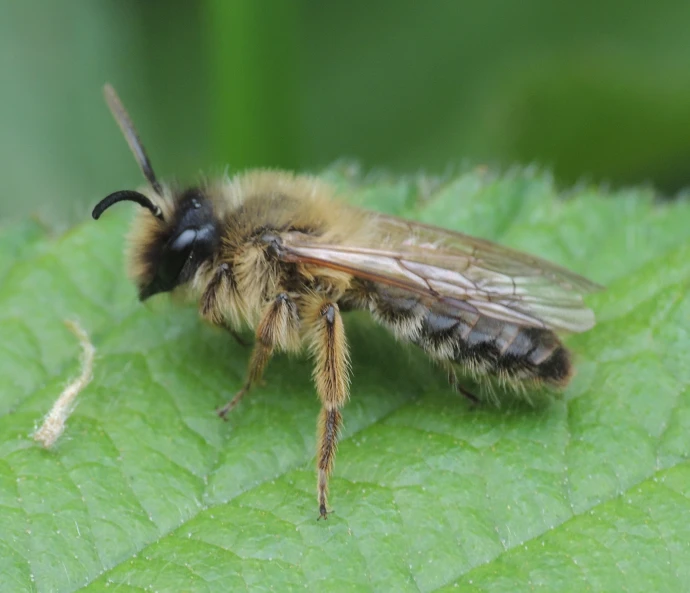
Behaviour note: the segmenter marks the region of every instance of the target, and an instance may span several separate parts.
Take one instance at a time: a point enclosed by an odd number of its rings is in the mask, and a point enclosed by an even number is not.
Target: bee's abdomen
[[[457,362],[476,375],[488,374],[512,380],[537,380],[556,385],[565,385],[571,374],[571,365],[568,352],[554,333],[548,330],[534,327],[524,327],[483,316],[471,323],[428,310],[422,321],[418,334],[412,341],[436,358]]]
[[[568,382],[572,371],[569,353],[554,332],[547,329],[520,326],[484,316],[470,316],[466,319],[422,304],[412,295],[394,292],[388,289],[379,291],[370,303],[370,309],[376,318],[391,329],[400,339],[409,340],[422,348],[434,359],[458,364],[475,376],[489,375],[505,379],[508,383],[526,381],[544,382],[556,386],[563,386]]]

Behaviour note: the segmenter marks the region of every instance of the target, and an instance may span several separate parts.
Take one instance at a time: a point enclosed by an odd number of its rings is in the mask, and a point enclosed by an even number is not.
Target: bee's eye
[[[186,229],[175,238],[170,245],[169,248],[170,252],[179,253],[188,252],[191,248],[197,236],[197,231],[194,229]]]
[[[200,191],[192,189],[180,201],[178,207],[178,215],[173,219],[169,233],[161,237],[161,242],[156,247],[150,266],[153,276],[139,286],[140,299],[143,300],[157,293],[170,291],[189,281],[202,263],[212,257],[219,242],[219,230],[210,202],[204,199]]]
[[[197,236],[198,231],[194,229],[186,229],[170,241],[164,255],[158,274],[162,285],[166,286],[175,286],[185,264],[191,255]]]

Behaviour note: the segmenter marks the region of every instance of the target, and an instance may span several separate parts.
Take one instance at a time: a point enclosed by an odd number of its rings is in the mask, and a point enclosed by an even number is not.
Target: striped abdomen
[[[458,363],[474,376],[491,375],[510,383],[529,382],[542,382],[557,386],[564,386],[570,378],[572,369],[569,354],[554,332],[541,328],[520,326],[484,316],[458,317],[456,310],[452,315],[440,304],[424,304],[414,295],[396,288],[377,284],[369,286],[367,303],[370,311],[377,320],[392,330],[398,338],[416,343],[433,358],[441,362]]]

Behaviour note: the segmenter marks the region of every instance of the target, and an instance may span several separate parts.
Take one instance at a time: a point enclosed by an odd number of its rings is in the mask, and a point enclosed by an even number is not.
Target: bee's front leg
[[[232,399],[217,411],[222,418],[226,418],[227,414],[236,406],[252,385],[261,379],[264,370],[276,347],[286,350],[295,349],[299,343],[299,317],[297,307],[288,294],[283,292],[266,306],[256,332],[256,340],[249,364],[248,375],[243,386]]]
[[[342,319],[337,304],[327,301],[312,309],[310,316],[310,348],[315,359],[314,378],[318,394],[322,403],[318,424],[317,463],[318,474],[317,489],[320,517],[326,519],[328,514],[327,506],[328,484],[329,477],[332,472],[340,427],[342,423],[340,409],[349,398],[349,357]]]
[[[233,303],[237,311],[237,288],[232,268],[228,262],[224,262],[217,266],[202,295],[199,307],[201,316],[212,324],[223,328],[242,346],[247,347],[252,345],[242,338],[226,318],[225,313],[228,307],[228,302]]]

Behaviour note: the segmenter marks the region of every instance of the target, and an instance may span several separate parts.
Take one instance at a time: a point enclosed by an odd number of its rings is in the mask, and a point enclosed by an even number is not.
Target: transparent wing
[[[403,288],[419,295],[426,301],[438,301],[451,309],[456,309],[459,316],[472,312],[520,325],[542,327],[559,331],[584,332],[595,324],[594,314],[583,302],[582,295],[603,288],[572,272],[539,258],[503,247],[491,242],[440,228],[380,214],[372,214],[372,228],[366,239],[354,239],[336,244],[323,243],[317,238],[299,233],[287,233],[284,237],[284,259],[342,270],[358,277]]]

